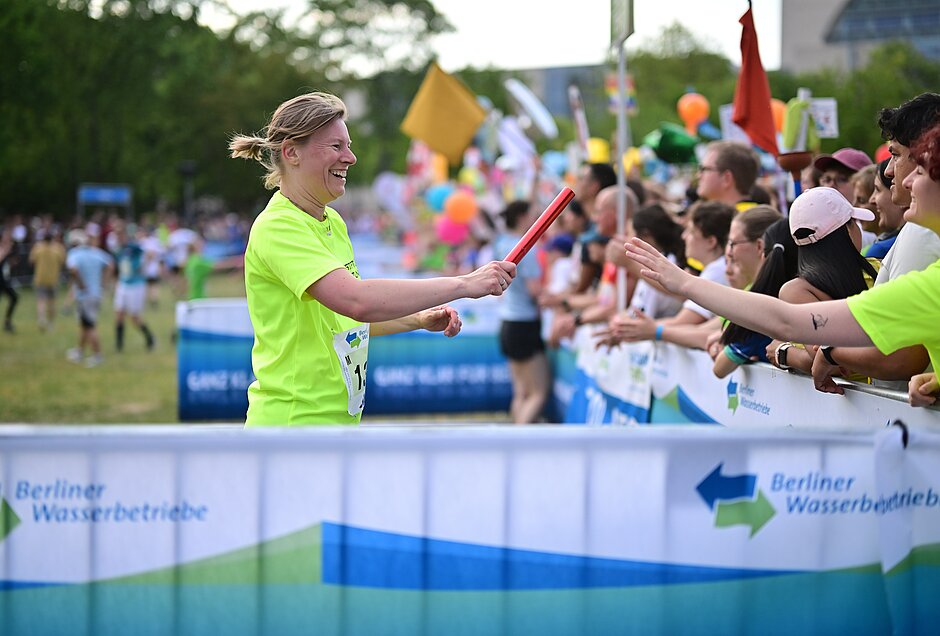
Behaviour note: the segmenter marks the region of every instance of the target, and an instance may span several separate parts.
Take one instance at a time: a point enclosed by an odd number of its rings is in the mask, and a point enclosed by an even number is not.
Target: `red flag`
[[[776,133],[771,104],[771,95],[767,78],[760,58],[757,35],[754,25],[751,8],[738,20],[742,26],[741,46],[742,60],[740,73],[735,91],[733,106],[733,121],[745,131],[756,146],[777,156],[779,153],[776,142]]]

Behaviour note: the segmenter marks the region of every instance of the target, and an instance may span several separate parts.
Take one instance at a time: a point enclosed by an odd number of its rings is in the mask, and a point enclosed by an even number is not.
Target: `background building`
[[[865,64],[869,53],[874,47],[888,40],[905,40],[931,59],[940,59],[940,0],[908,0],[904,2],[886,2],[882,0],[782,0],[782,40],[781,63],[782,70],[795,73],[815,71],[823,67],[851,70]]]

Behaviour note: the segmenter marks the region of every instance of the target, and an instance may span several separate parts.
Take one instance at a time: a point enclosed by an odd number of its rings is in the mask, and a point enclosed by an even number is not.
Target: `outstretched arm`
[[[780,340],[843,346],[871,346],[872,342],[851,313],[845,300],[829,301],[809,304],[793,305],[770,296],[738,290],[690,275],[673,264],[650,245],[634,237],[625,246],[628,256],[642,265],[641,274],[649,280],[659,283],[669,291],[686,297],[735,323]]]
[[[361,322],[378,323],[400,319],[432,307],[461,298],[477,298],[488,295],[501,295],[515,276],[516,265],[507,261],[494,261],[468,274],[456,277],[442,277],[427,279],[386,279],[360,280],[341,267],[330,272],[312,284],[307,290],[308,294],[333,311]]]

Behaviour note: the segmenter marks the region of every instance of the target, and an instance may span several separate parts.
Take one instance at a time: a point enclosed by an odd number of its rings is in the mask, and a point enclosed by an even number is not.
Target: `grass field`
[[[58,295],[56,320],[53,330],[43,333],[38,329],[35,296],[30,289],[20,289],[20,299],[14,318],[15,334],[0,332],[0,423],[177,423],[176,350],[172,340],[175,323],[175,298],[168,286],[163,285],[158,308],[147,307],[145,319],[156,337],[156,346],[152,352],[145,351],[143,336],[127,321],[124,352],[119,354],[115,349],[114,314],[111,305],[111,293],[106,292],[99,321],[99,330],[104,358],[103,364],[93,369],[66,361],[66,350],[77,345],[78,322],[74,312],[63,316],[62,309],[66,296],[64,287]],[[207,282],[208,296],[221,297],[245,296],[242,272],[214,274]],[[6,297],[0,299],[0,312],[6,312]]]
[[[177,423],[177,359],[172,337],[175,326],[175,298],[170,288],[166,284],[161,288],[158,308],[146,308],[145,319],[156,337],[156,346],[152,352],[145,351],[143,336],[127,321],[124,352],[118,354],[115,349],[114,316],[111,304],[112,293],[106,293],[99,321],[99,332],[104,360],[100,367],[89,368],[66,361],[66,351],[77,344],[78,322],[74,312],[64,316],[62,310],[66,295],[64,287],[58,294],[56,321],[53,330],[42,333],[38,328],[35,296],[30,289],[19,289],[20,299],[14,316],[15,334],[0,332],[0,423],[61,424]],[[366,423],[383,422],[443,424],[507,423],[507,413],[430,414],[363,417]],[[210,276],[207,287],[209,297],[245,297],[243,274],[239,271]],[[6,297],[0,299],[0,315],[7,310]]]

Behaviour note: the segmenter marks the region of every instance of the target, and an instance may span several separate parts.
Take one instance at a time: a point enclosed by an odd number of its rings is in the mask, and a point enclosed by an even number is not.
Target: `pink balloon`
[[[437,236],[439,240],[448,245],[454,246],[463,242],[469,235],[469,228],[467,224],[461,224],[455,222],[446,216],[440,216],[435,221],[435,227]]]

